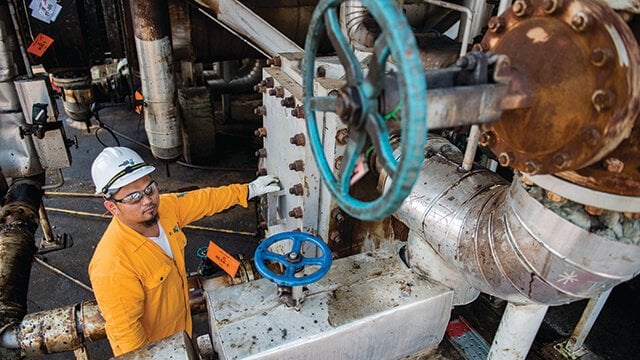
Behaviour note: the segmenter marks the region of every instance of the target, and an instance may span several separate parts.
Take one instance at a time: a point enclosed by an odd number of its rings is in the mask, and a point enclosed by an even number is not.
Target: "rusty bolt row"
[[[335,243],[340,243],[342,240],[341,233],[337,230],[331,230],[329,234],[329,240]]]
[[[594,106],[598,112],[602,112],[611,108],[615,103],[615,93],[608,90],[598,89],[593,93],[592,98],[592,102]]]
[[[264,86],[260,84],[256,84],[253,88],[254,91],[260,93],[265,93],[267,92],[267,88]]]
[[[299,133],[290,138],[290,143],[297,146],[305,146],[306,142],[306,139],[304,134],[303,133]]]
[[[590,59],[593,65],[599,67],[603,67],[609,64],[613,57],[612,51],[609,49],[597,48],[592,51]]]
[[[296,207],[289,211],[289,216],[295,218],[302,218],[303,216],[303,211],[301,207]]]
[[[340,222],[344,221],[344,219],[345,219],[341,209],[336,207],[331,212],[331,216],[335,221]]]
[[[266,137],[267,133],[266,129],[264,127],[260,127],[254,131],[254,135],[257,137]]]
[[[343,129],[338,130],[335,137],[336,140],[339,145],[346,145],[349,139],[349,131],[347,128],[343,128]]]
[[[519,17],[523,17],[527,16],[532,12],[532,8],[530,3],[526,0],[516,0],[513,4],[511,8],[514,14]]]
[[[624,168],[624,162],[618,159],[613,157],[609,157],[603,161],[603,166],[607,171],[612,173],[619,174],[623,172]]]
[[[260,116],[266,116],[267,112],[266,107],[263,105],[259,106],[254,109],[254,114]]]
[[[261,148],[255,152],[255,156],[259,158],[266,158],[267,156],[267,152],[265,148]]]
[[[268,93],[270,96],[274,96],[278,98],[284,98],[284,93],[285,95],[284,88],[281,86],[276,86],[268,91]]]
[[[296,106],[292,111],[291,109],[291,114],[292,116],[297,118],[304,119],[305,117],[304,106],[302,105],[296,105]]]
[[[269,66],[277,66],[277,67],[281,66],[282,62],[281,58],[280,56],[276,56],[270,59],[267,59],[266,64]]]
[[[579,32],[583,32],[588,29],[589,26],[591,22],[590,16],[586,13],[581,11],[579,11],[572,16],[571,21],[571,26],[574,30]]]
[[[302,184],[295,184],[288,190],[290,194],[297,196],[301,196],[304,195],[304,188]]]
[[[302,160],[295,160],[295,161],[289,164],[289,169],[295,171],[304,171],[304,161]]]
[[[496,33],[500,33],[501,32],[505,29],[506,25],[506,21],[504,17],[501,17],[495,16],[489,19],[488,26],[489,31]]]
[[[294,108],[296,102],[294,97],[292,96],[288,96],[290,97],[287,97],[282,100],[281,101],[281,106],[288,108]]]
[[[542,5],[543,11],[547,14],[552,14],[562,8],[563,4],[563,0],[545,0]]]
[[[493,145],[494,144],[496,139],[495,134],[493,131],[486,131],[480,135],[479,142],[480,145],[484,147],[488,147]]]

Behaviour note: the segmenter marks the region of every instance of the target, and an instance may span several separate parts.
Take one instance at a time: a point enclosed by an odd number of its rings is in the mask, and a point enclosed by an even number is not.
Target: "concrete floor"
[[[256,160],[254,154],[257,144],[251,132],[260,125],[260,119],[252,115],[237,117],[248,119],[219,127],[216,139],[216,153],[214,164],[219,170],[194,169],[175,164],[166,165],[153,158],[145,147],[116,134],[122,146],[132,147],[157,168],[154,176],[162,192],[170,192],[193,187],[202,187],[247,182],[255,177]],[[638,307],[640,290],[637,279],[615,288],[586,345],[602,359],[636,359],[640,351],[640,311]],[[50,210],[48,216],[56,234],[69,234],[73,239],[73,247],[43,255],[47,262],[89,286],[87,267],[95,247],[108,223],[105,219],[66,214]],[[28,298],[28,312],[35,312],[93,299],[93,294],[34,262],[32,269]],[[94,191],[90,176],[90,164],[103,147],[95,136],[97,127],[93,126],[89,134],[83,124],[65,121],[68,137],[78,136],[79,149],[72,149],[73,167],[64,170],[64,185],[50,192],[90,193]],[[586,303],[582,302],[550,309],[528,359],[556,359],[555,355],[549,351],[549,344],[567,337],[570,333]],[[252,236],[185,229],[189,242],[186,250],[188,271],[196,271],[199,261],[195,255],[197,249],[212,240],[232,254],[252,254],[257,239]],[[490,344],[502,311],[481,298],[471,305],[454,310],[454,314],[464,316]],[[102,109],[99,116],[106,126],[146,144],[144,127],[137,114],[129,111],[127,104]],[[196,225],[247,232],[256,232],[256,211],[253,202],[247,209],[235,208],[218,215],[201,220]],[[100,198],[77,198],[48,195],[43,199],[47,208],[57,208],[101,214],[105,212]],[[91,359],[108,359],[112,354],[106,339],[87,344]],[[439,348],[421,357],[431,359],[452,359],[463,358],[444,340]],[[194,335],[209,332],[205,313],[194,317]],[[234,102],[235,108],[250,114],[255,105],[253,101]],[[109,145],[116,145],[107,131],[99,130],[100,140]],[[74,358],[71,353],[48,356],[54,360]],[[40,230],[37,237],[42,237]]]

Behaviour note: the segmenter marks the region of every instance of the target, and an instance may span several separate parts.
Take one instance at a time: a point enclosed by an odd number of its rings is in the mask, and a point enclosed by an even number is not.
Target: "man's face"
[[[147,175],[119,189],[117,193],[112,196],[113,201],[106,200],[104,204],[107,209],[122,222],[127,225],[134,228],[139,225],[147,227],[155,225],[158,219],[159,192],[156,187],[152,185],[153,179]],[[124,203],[119,201],[136,192],[140,192],[142,196],[141,200],[135,203]],[[152,190],[147,196],[144,192],[146,188],[148,192]]]

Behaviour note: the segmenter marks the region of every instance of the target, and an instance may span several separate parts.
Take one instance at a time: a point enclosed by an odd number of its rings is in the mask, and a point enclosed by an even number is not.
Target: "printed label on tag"
[[[41,57],[44,53],[55,40],[45,34],[39,33],[34,40],[32,44],[28,47],[27,52],[35,55]]]
[[[207,252],[207,257],[210,259],[232,277],[236,277],[235,276],[239,268],[240,262],[221,248],[211,241],[210,241]]]

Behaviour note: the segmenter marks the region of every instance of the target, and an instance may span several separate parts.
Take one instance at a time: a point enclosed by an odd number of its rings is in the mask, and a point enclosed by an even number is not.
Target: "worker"
[[[106,322],[106,333],[114,354],[117,356],[184,330],[191,336],[192,326],[189,303],[184,250],[187,240],[182,230],[187,224],[237,205],[246,206],[249,199],[271,192],[280,190],[278,179],[272,176],[262,176],[250,183],[200,189],[184,193],[159,194],[158,186],[150,174],[156,169],[147,163],[133,150],[123,147],[107,147],[97,156],[92,165],[91,174],[97,192],[104,196],[104,206],[114,216],[95,250],[88,271],[98,305]]]

